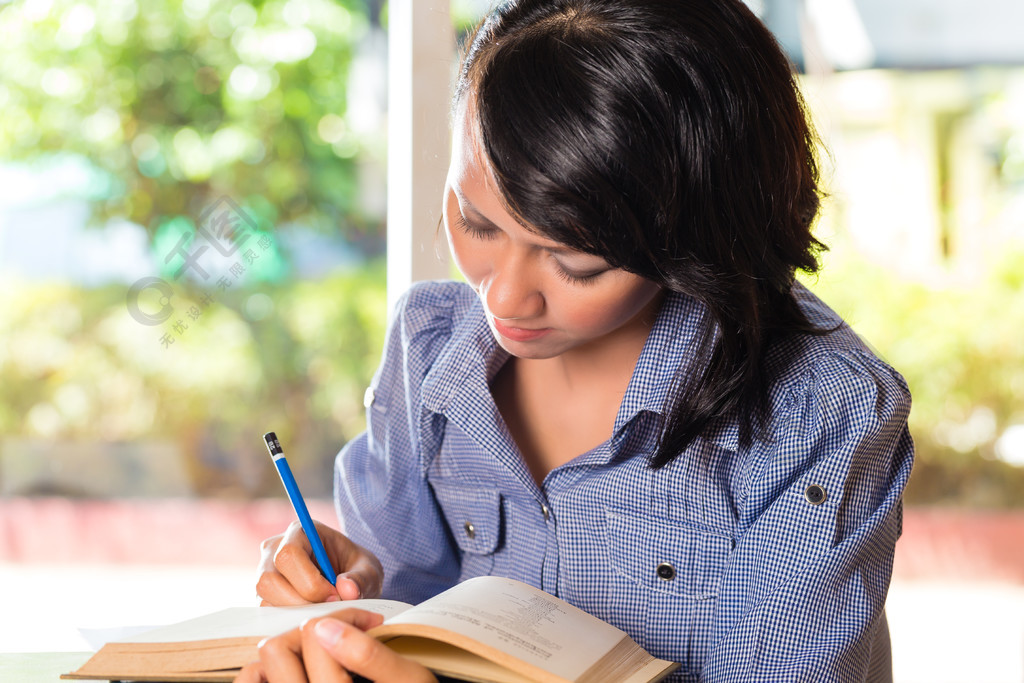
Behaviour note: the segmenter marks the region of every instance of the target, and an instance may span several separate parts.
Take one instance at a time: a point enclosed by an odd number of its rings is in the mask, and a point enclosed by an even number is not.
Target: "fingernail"
[[[352,588],[346,591],[354,596],[352,599],[359,599],[361,591],[358,584],[352,579],[345,577],[339,577],[337,585],[350,585]],[[341,591],[339,587],[339,596]],[[343,580],[345,584],[341,584]]]
[[[341,600],[340,596],[336,594],[331,594],[333,595],[329,595],[326,599],[325,602],[330,602],[339,601]]]
[[[333,619],[324,619],[316,623],[314,630],[316,636],[320,643],[326,648],[332,648],[341,638],[344,630],[341,622]]]

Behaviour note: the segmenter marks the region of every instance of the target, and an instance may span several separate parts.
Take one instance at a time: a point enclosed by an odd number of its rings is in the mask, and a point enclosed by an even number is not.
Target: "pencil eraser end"
[[[271,455],[278,455],[284,452],[283,451],[277,438],[275,432],[269,432],[264,435],[264,440]]]

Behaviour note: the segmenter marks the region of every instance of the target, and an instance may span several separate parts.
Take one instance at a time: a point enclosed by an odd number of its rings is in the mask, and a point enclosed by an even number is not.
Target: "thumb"
[[[350,558],[348,565],[336,577],[336,591],[343,601],[359,598],[375,598],[380,596],[383,579],[383,570],[379,561],[376,557],[360,548],[360,551]]]
[[[400,656],[356,627],[333,618],[325,618],[318,621],[314,628],[314,633],[321,646],[340,664],[349,671],[379,683],[424,683],[436,681],[435,677],[422,665]]]

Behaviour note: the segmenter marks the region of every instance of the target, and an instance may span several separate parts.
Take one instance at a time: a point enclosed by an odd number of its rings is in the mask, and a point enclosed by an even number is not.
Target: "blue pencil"
[[[329,580],[332,585],[336,585],[336,574],[332,567],[325,548],[312,520],[300,491],[287,462],[280,444],[274,432],[269,432],[264,435],[265,442],[279,474],[288,496],[304,531],[311,545],[322,574]]]

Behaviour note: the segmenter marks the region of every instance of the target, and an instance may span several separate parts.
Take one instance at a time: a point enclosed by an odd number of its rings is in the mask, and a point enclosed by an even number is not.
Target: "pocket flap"
[[[607,523],[609,560],[617,572],[638,584],[651,589],[705,599],[716,597],[732,544],[729,537],[670,520],[653,519],[632,512],[610,509],[606,513]]]
[[[497,490],[484,488],[474,488],[469,484],[462,482],[446,482],[430,481],[434,493],[456,541],[463,552],[478,554],[491,554],[499,547],[501,531],[501,495]]]

